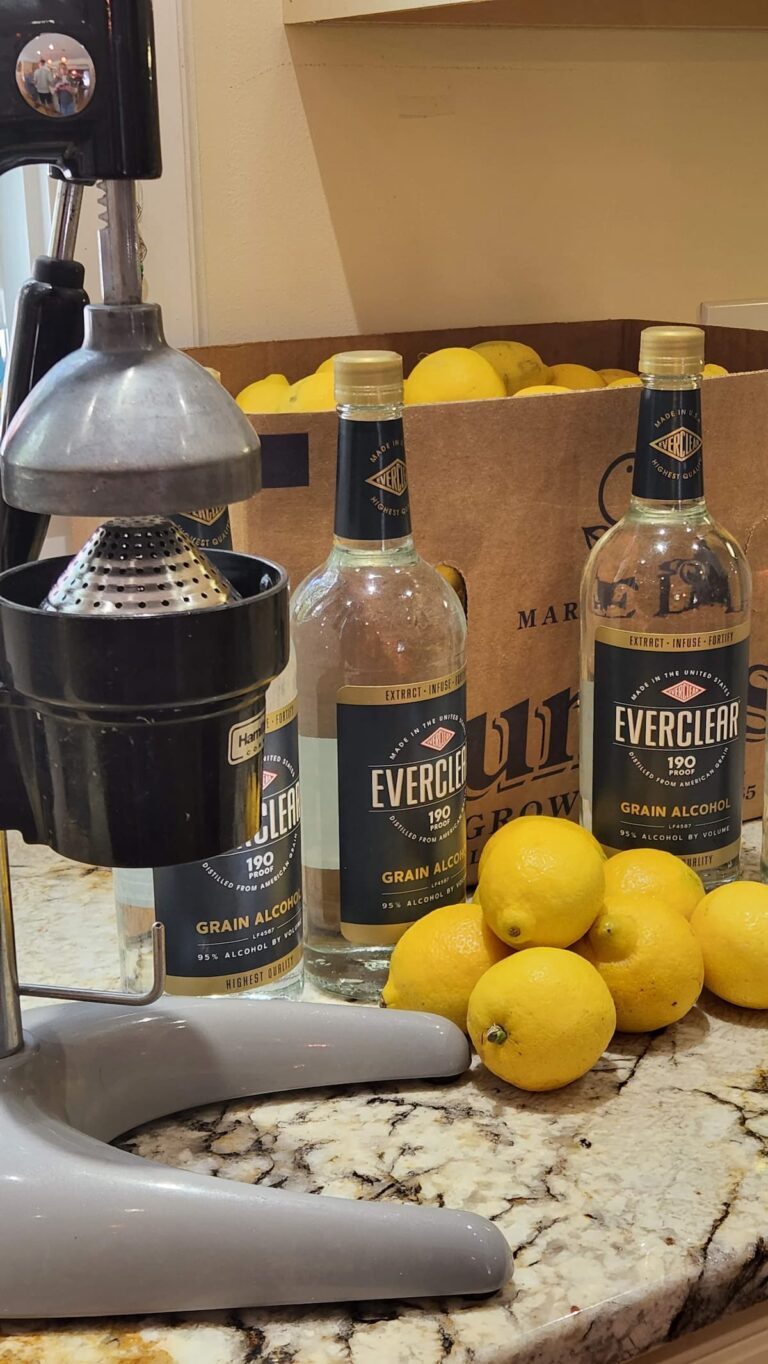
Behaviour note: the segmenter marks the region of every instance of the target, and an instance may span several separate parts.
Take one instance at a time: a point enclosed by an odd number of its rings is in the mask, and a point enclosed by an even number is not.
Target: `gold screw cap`
[[[395,352],[380,350],[359,350],[337,354],[334,358],[334,395],[337,404],[360,406],[391,406],[403,404],[403,358]]]
[[[663,376],[688,375],[698,375],[702,373],[705,353],[705,334],[701,328],[690,326],[663,325],[645,328],[641,334],[639,368],[641,373]]]

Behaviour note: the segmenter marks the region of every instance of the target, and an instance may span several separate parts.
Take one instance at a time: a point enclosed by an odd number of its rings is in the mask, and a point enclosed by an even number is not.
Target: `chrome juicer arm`
[[[131,181],[110,181],[100,184],[101,224],[99,235],[99,244],[103,300],[106,305],[140,304],[142,291],[141,246],[139,235],[135,183]]]

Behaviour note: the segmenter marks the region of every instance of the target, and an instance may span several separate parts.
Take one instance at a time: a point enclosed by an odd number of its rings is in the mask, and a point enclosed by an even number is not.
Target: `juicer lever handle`
[[[84,310],[90,301],[84,287],[84,267],[77,261],[43,256],[34,261],[32,275],[21,288],[17,301],[3,399],[0,435],[4,435],[16,412],[33,387],[53,365],[82,345],[84,333]]]
[[[17,411],[37,382],[60,360],[82,345],[85,307],[89,300],[84,288],[84,268],[74,260],[39,257],[34,264],[32,277],[22,287],[17,301],[0,424],[0,435],[4,435]],[[11,507],[0,497],[0,572],[40,557],[50,518]]]

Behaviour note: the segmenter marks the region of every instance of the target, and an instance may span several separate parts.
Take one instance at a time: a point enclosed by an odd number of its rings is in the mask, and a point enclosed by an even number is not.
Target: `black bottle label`
[[[275,984],[298,964],[302,956],[302,910],[297,706],[293,704],[268,716],[263,762],[262,825],[260,835],[235,851],[201,862],[154,870],[155,914],[166,930],[167,991],[172,994],[227,994]]]
[[[681,390],[675,391],[644,389],[641,394],[632,492],[634,496],[649,499],[682,502],[703,497],[703,461],[701,415],[701,395],[699,390]]]
[[[466,743],[465,677],[463,671],[442,678],[387,687],[342,687],[337,696],[341,932],[350,942],[392,944],[407,925],[434,909],[464,899],[466,878],[465,793],[467,760]]]
[[[341,419],[339,424],[335,520],[334,531],[337,536],[347,539],[379,543],[383,540],[404,537],[411,534],[408,484],[402,419],[374,422]]]
[[[725,864],[738,855],[740,844],[748,659],[748,625],[700,634],[645,634],[600,627],[596,636],[594,694],[593,793],[593,833],[611,851],[648,846],[675,853],[699,872]]]
[[[227,505],[206,507],[193,512],[176,514],[171,518],[176,525],[189,536],[195,546],[201,549],[218,549],[229,550],[233,549],[229,509]]]

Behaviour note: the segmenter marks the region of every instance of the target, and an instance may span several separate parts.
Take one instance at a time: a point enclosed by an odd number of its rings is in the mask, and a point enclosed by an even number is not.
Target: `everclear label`
[[[699,390],[663,390],[644,388],[640,396],[638,431],[632,490],[634,495],[646,499],[683,502],[703,497],[703,457],[701,427],[701,395]]]
[[[378,543],[383,540],[411,535],[407,472],[402,419],[373,422],[344,419],[339,424],[335,520],[335,535],[348,539]]]
[[[228,506],[219,505],[202,508],[195,511],[175,515],[172,519],[189,537],[196,546],[203,549],[222,549],[229,550],[233,549],[229,510]]]
[[[725,864],[739,854],[748,661],[748,625],[696,635],[636,633],[603,627],[596,634],[594,695],[593,832],[612,851],[645,845],[681,855],[697,871]]]
[[[227,994],[274,984],[297,965],[302,956],[302,916],[298,729],[295,703],[268,716],[263,763],[262,828],[257,837],[233,852],[206,861],[154,870],[156,915],[166,928],[167,989],[170,994]]]
[[[343,687],[337,695],[341,931],[349,940],[369,944],[394,942],[405,926],[432,910],[464,898],[466,874],[465,801],[466,769],[465,677],[463,671],[441,678],[388,687]]]

